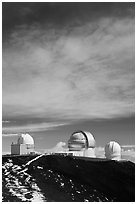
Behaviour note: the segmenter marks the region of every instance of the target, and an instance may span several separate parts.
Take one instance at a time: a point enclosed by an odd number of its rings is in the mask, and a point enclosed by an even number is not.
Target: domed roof
[[[34,141],[32,137],[28,134],[21,134],[21,136],[19,136],[18,140],[18,144],[25,144],[34,145]]]
[[[121,149],[120,145],[116,142],[114,141],[110,141],[110,142],[106,144],[105,149],[105,155],[107,159],[120,159],[121,157]]]
[[[90,132],[80,131],[76,131],[78,132],[74,132],[71,136],[68,142],[68,146],[69,150],[73,150],[77,151],[82,149],[84,148],[88,149],[86,148],[94,148],[95,146],[95,140],[93,136]]]

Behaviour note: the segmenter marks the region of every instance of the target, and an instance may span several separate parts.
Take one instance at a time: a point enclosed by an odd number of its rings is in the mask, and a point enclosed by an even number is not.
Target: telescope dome
[[[106,144],[105,149],[105,155],[107,159],[120,160],[121,158],[121,149],[120,145],[116,142],[114,141],[110,141],[110,142]]]
[[[34,141],[32,137],[28,134],[21,134],[21,136],[19,136],[18,140],[18,144],[23,144],[34,145]]]
[[[83,149],[94,148],[95,148],[95,140],[93,136],[90,132],[80,131],[76,131],[78,132],[75,132],[71,135],[69,140],[68,143],[68,147],[70,151],[79,151]]]

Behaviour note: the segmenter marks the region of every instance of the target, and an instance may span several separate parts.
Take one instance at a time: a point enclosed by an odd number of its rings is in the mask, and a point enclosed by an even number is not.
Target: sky
[[[52,2],[32,3],[2,2],[2,37],[3,41],[2,58],[2,97],[3,143],[3,152],[10,152],[10,145],[12,141],[16,142],[19,133],[26,132],[33,136],[35,143],[35,147],[39,151],[66,145],[69,138],[72,133],[77,130],[84,130],[89,131],[94,135],[98,149],[101,151],[107,142],[114,140],[126,147],[125,154],[134,155],[135,135],[134,128],[135,124],[135,101],[134,97],[135,93],[135,11],[135,4],[131,2],[116,3],[112,2],[95,3],[91,2],[85,3],[70,3]]]

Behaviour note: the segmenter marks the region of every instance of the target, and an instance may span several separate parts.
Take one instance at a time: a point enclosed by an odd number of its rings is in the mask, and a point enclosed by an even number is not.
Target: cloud
[[[2,136],[14,136],[19,134],[17,133],[28,132],[39,132],[53,129],[58,127],[61,126],[65,125],[65,123],[60,123],[54,122],[50,123],[50,122],[48,123],[38,123],[30,124],[30,123],[22,125],[16,124],[18,125],[7,126],[2,128],[2,132],[3,132]]]
[[[4,118],[13,117],[25,117],[44,118],[46,117],[70,119],[85,119],[125,117],[134,114],[134,26],[134,18],[119,18],[113,17],[109,18],[105,17],[92,22],[89,22],[71,27],[66,27],[59,29],[51,26],[39,25],[40,24],[29,26],[23,25],[13,31],[7,44],[4,44],[3,53],[3,114]]]
[[[105,152],[104,147],[96,147],[95,150],[95,154],[97,158],[105,158]]]
[[[3,133],[2,136],[5,137],[9,137],[18,136],[18,134],[16,133]]]
[[[57,143],[56,147],[58,148],[62,147],[61,148],[65,146],[67,144],[64,142],[60,142],[58,143]]]
[[[120,146],[124,149],[126,148],[131,149],[129,148],[134,148],[135,150],[135,145],[124,145]]]
[[[135,147],[131,147],[127,149],[126,147],[126,150],[122,149],[123,151],[121,152],[122,156],[122,159],[131,160],[129,161],[135,162]]]
[[[46,150],[44,151],[46,152],[64,152],[68,150],[65,146],[67,144],[64,142],[59,142],[55,145],[56,146],[50,149]]]
[[[6,121],[2,121],[2,123],[10,123],[10,121],[8,120],[4,120]]]

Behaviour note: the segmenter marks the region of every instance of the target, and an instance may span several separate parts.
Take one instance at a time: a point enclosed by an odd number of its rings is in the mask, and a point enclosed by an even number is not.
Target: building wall
[[[11,147],[11,154],[17,155],[30,154],[30,152],[34,152],[34,145],[19,144],[12,144]]]
[[[26,144],[20,144],[20,155],[25,154],[27,154],[27,151]]]
[[[20,155],[20,145],[18,144],[11,144],[11,154],[18,155]]]
[[[72,156],[84,156],[84,151],[83,150],[81,151],[68,151],[74,155]]]
[[[87,148],[89,149],[84,149],[80,151],[68,151],[74,155],[72,156],[77,156],[90,157],[95,158],[96,157],[95,154],[95,148]]]
[[[32,152],[34,152],[34,145],[32,144],[27,144],[26,147],[26,153],[29,154]]]

